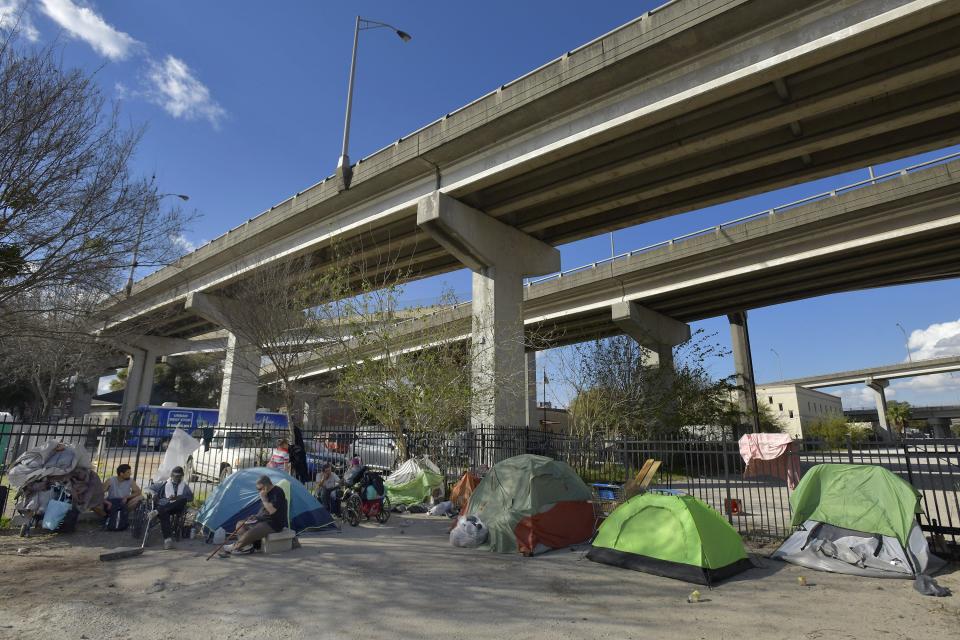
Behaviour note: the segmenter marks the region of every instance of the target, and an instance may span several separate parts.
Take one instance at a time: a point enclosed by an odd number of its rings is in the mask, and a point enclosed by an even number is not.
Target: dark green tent
[[[633,497],[615,510],[606,520],[600,528],[587,557],[593,561],[701,584],[711,584],[739,573],[751,567],[739,535],[721,515],[693,496],[645,493]]]

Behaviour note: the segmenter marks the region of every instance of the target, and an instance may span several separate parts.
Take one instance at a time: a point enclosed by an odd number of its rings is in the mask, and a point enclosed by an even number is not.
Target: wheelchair
[[[362,516],[368,521],[372,518],[382,525],[389,520],[391,508],[390,502],[383,488],[382,479],[378,484],[379,474],[364,469],[357,481],[352,484],[344,486],[340,502],[341,515],[346,522],[352,526],[358,526]]]
[[[146,535],[147,540],[155,529],[159,532],[160,526],[159,518],[148,519],[148,514],[155,509],[157,502],[156,496],[145,496],[129,516],[129,528],[134,539],[140,541],[144,540],[145,528],[149,525],[151,533]],[[189,508],[171,516],[173,539],[180,542],[184,537],[184,532],[193,524],[188,517]]]

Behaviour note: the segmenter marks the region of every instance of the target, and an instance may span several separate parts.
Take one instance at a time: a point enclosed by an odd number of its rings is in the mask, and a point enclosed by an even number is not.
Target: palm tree
[[[893,425],[897,433],[902,437],[904,431],[910,420],[911,414],[911,407],[909,403],[893,401],[888,404],[886,415],[888,422]]]

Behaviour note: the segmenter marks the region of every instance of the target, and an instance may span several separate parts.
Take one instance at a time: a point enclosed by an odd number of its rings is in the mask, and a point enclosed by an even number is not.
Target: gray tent
[[[774,552],[773,557],[814,569],[862,576],[914,578],[937,571],[945,563],[929,552],[927,543],[915,517],[920,511],[920,495],[911,485],[884,468],[868,465],[825,464],[815,466],[807,472],[790,498],[793,515],[792,522],[799,529]]]

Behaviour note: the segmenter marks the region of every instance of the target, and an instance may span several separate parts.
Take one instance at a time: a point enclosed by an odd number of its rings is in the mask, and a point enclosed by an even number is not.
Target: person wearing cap
[[[266,538],[269,534],[282,531],[288,524],[288,507],[286,497],[282,488],[275,486],[269,476],[263,475],[257,481],[255,486],[261,501],[261,507],[257,514],[251,518],[238,521],[235,528],[237,543],[224,545],[219,555],[223,558],[229,558],[234,553],[252,553],[254,549],[254,543]]]
[[[320,472],[317,474],[316,481],[318,488],[318,498],[325,508],[332,514],[339,514],[339,498],[338,491],[341,481],[338,475],[334,472],[330,463],[324,463]]]
[[[155,498],[155,510],[150,513],[151,518],[155,517],[159,519],[164,542],[164,549],[168,550],[173,548],[173,528],[171,520],[173,515],[181,514],[185,511],[186,507],[194,498],[192,491],[189,486],[184,480],[184,471],[182,467],[178,466],[172,469],[168,480],[151,485],[149,490]]]

